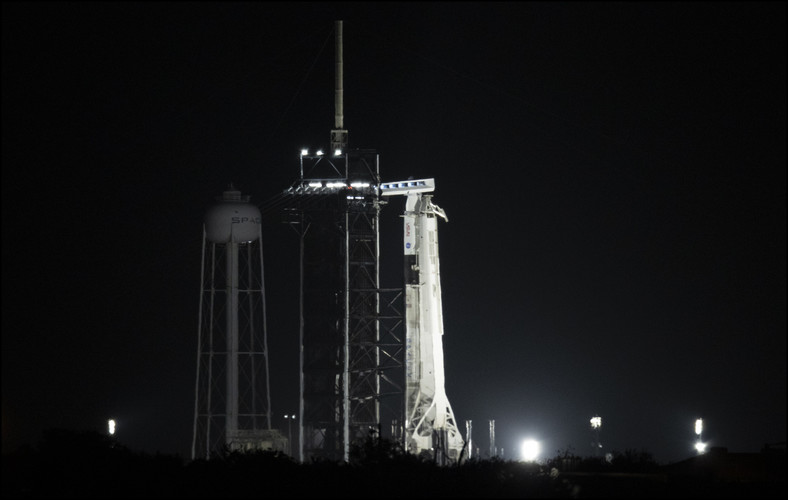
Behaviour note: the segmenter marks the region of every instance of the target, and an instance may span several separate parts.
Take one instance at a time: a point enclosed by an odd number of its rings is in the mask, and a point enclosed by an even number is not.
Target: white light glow
[[[592,428],[596,429],[597,428],[601,427],[602,423],[602,419],[598,416],[594,416],[590,421]]]
[[[322,187],[322,183],[320,182],[310,182],[309,185],[309,187],[313,188],[317,188]]]
[[[306,149],[302,149],[301,152],[301,156],[305,156],[308,155],[308,150]]]
[[[703,427],[703,420],[701,419],[697,419],[695,423],[695,432],[698,436],[699,435],[702,433]]]
[[[116,423],[114,419],[110,419],[109,421],[108,419],[108,431],[110,435],[114,435],[116,430]]]
[[[522,443],[521,450],[521,454],[522,460],[527,461],[536,461],[539,456],[541,452],[541,446],[539,442],[535,440],[531,439],[527,439]]]
[[[321,156],[323,155],[323,151],[322,150],[318,150],[316,153],[317,156]]]
[[[341,149],[337,149],[334,151],[334,155],[336,156],[340,156],[342,153]]]
[[[700,441],[698,441],[697,443],[696,441],[695,447],[696,451],[700,454],[704,453],[706,449],[707,444]]]

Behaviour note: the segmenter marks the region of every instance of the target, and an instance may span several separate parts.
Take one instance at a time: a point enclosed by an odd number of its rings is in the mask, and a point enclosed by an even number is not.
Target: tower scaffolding
[[[402,318],[392,306],[402,289],[381,289],[379,281],[379,215],[383,203],[379,197],[378,154],[372,150],[339,151],[330,156],[302,152],[301,158],[301,179],[289,189],[288,220],[299,236],[300,272],[300,314],[299,323],[300,353],[299,461],[315,457],[348,461],[352,444],[361,442],[371,434],[380,435],[384,419],[402,419],[397,397],[402,394],[402,383],[397,377],[402,370],[403,342],[396,334]]]
[[[402,420],[402,409],[396,405],[403,390],[398,375],[402,370],[403,343],[396,333],[401,317],[391,305],[396,303],[397,289],[380,289],[379,215],[383,204],[379,193],[380,179],[378,153],[372,149],[348,149],[348,132],[344,127],[343,22],[335,21],[335,115],[327,152],[302,150],[300,157],[300,178],[286,191],[288,220],[299,236],[300,275],[299,336],[300,350],[299,461],[315,457],[349,461],[351,445],[382,433],[383,412],[390,419]]]

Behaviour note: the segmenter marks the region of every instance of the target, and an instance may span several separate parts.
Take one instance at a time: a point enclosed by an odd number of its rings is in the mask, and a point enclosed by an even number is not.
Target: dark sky
[[[786,439],[786,10],[784,2],[456,3],[70,3],[2,3],[2,451],[39,440],[43,428],[104,429],[108,418],[118,419],[118,440],[135,450],[189,455],[192,428],[202,219],[205,210],[230,181],[262,206],[297,180],[299,148],[327,145],[334,115],[333,20],[344,19],[345,122],[351,147],[377,149],[383,181],[435,177],[434,201],[448,213],[449,222],[440,224],[446,386],[457,420],[473,420],[476,445],[486,452],[488,420],[495,419],[497,443],[506,458],[516,458],[522,438],[541,438],[546,456],[567,448],[585,457],[591,453],[590,417],[600,414],[604,450],[645,449],[662,463],[692,455],[694,419],[704,417],[709,443],[745,453]],[[264,227],[274,427],[287,426],[281,415],[298,410],[297,242],[293,230],[273,223]],[[400,198],[384,209],[381,232],[384,287],[402,286]]]

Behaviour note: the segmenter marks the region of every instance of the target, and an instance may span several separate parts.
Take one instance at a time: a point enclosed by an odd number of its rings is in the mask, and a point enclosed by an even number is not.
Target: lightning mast
[[[424,179],[381,184],[381,196],[407,195],[404,218],[405,302],[406,343],[405,362],[406,393],[405,398],[405,447],[410,453],[430,455],[441,465],[459,461],[464,444],[445,390],[444,358],[442,341],[443,327],[437,227],[437,216],[449,221],[444,211],[432,202],[432,195],[424,194],[434,190],[434,179]]]
[[[341,20],[335,22],[335,129],[331,130],[331,136],[330,140],[332,153],[344,151],[347,147],[348,141],[348,131],[344,129],[343,86],[343,24]]]

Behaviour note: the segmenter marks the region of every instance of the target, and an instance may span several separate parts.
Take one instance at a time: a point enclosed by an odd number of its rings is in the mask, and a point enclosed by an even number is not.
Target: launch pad
[[[464,444],[445,390],[442,337],[443,328],[437,224],[437,217],[447,220],[445,212],[432,202],[434,178],[381,183],[377,151],[369,149],[349,149],[343,111],[342,21],[336,21],[335,123],[330,135],[330,150],[300,151],[300,178],[283,193],[284,218],[299,237],[299,369],[298,460],[349,460],[352,445],[383,435],[384,422],[392,424],[389,438],[401,443],[407,452],[428,457],[443,465],[461,460]],[[248,322],[265,320],[260,213],[227,200],[207,217],[204,241],[203,277],[193,451],[200,457],[221,445],[236,449],[261,448],[270,431],[270,397],[268,391],[256,392],[262,379],[268,385],[266,337],[250,337],[249,345],[239,345]],[[382,288],[380,281],[380,213],[388,196],[406,196],[403,223],[404,288]],[[239,263],[256,261],[255,252],[259,252],[260,280],[247,286],[239,286]],[[248,387],[256,387],[249,412],[241,396],[249,393]],[[262,311],[244,315],[245,306],[262,302]],[[206,241],[210,244],[211,265],[206,267]],[[224,278],[215,270],[225,265]]]

